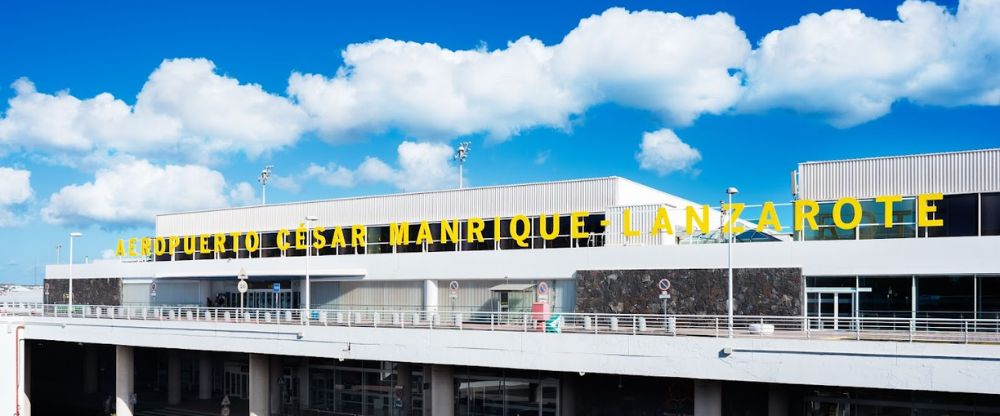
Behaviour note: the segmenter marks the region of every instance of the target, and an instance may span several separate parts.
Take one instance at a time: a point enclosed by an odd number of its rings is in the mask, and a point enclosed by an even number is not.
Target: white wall
[[[553,334],[532,332],[474,331],[307,326],[270,326],[209,322],[62,319],[29,317],[26,337],[35,339],[166,348],[338,358],[593,373],[601,373],[794,384],[1000,394],[1000,384],[986,381],[1000,379],[1000,360],[995,345],[978,345],[861,341],[840,341],[751,338],[674,337],[630,335]],[[728,347],[734,352],[728,356],[720,353]]]
[[[355,279],[374,280],[410,280],[427,279],[447,282],[458,276],[463,280],[496,280],[572,279],[574,271],[593,269],[661,269],[726,268],[726,244],[695,244],[691,245],[547,249],[325,256],[311,258],[310,271],[314,277],[353,275]],[[733,267],[800,267],[806,276],[824,276],[942,274],[990,274],[1000,272],[1000,236],[978,237],[918,238],[877,240],[784,242],[735,244],[733,250]],[[284,276],[305,275],[304,257],[132,263],[105,262],[73,266],[76,277],[161,277],[236,276],[242,268],[251,276]],[[48,265],[45,278],[63,278],[68,275],[68,265]]]

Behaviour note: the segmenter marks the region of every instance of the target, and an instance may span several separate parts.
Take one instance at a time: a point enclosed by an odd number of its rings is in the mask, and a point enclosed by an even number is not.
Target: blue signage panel
[[[281,283],[273,283],[272,288],[273,292],[277,293],[280,292],[281,287],[280,284]]]

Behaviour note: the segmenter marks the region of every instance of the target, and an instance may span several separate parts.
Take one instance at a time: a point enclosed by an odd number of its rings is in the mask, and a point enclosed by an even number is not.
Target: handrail
[[[437,309],[411,310],[387,309],[294,309],[140,305],[75,305],[16,302],[0,302],[0,316],[30,316],[51,318],[234,323],[262,325],[297,325],[444,330],[503,331],[591,334],[615,334],[637,336],[682,336],[727,337],[727,317],[723,315],[693,315],[649,314],[498,312]],[[889,341],[1000,344],[1000,319],[984,319],[861,317],[828,317],[742,315],[734,317],[734,337],[840,340],[872,340]]]

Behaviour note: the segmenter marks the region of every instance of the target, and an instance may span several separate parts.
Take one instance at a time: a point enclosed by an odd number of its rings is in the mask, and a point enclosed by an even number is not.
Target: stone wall
[[[584,270],[576,272],[576,311],[582,313],[664,314],[663,300],[659,299],[660,291],[656,286],[660,279],[667,278],[671,282],[666,307],[666,314],[696,314],[725,315],[727,311],[727,269],[683,269],[679,270]],[[749,269],[734,269],[734,315],[763,315],[796,316],[802,314],[802,285],[801,268],[753,268]]]
[[[86,278],[84,279],[74,279],[73,283],[74,301],[75,305],[121,305],[121,297],[122,283],[120,278]],[[43,296],[45,303],[60,304],[68,304],[69,279],[44,279],[48,288]]]

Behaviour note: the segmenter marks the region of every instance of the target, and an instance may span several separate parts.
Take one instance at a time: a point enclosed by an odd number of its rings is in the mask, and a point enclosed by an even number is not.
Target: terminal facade
[[[145,414],[232,414],[357,415],[524,415],[697,414],[843,415],[858,414],[1000,414],[1000,369],[1000,149],[977,151],[804,163],[793,173],[792,199],[818,200],[817,229],[792,230],[791,206],[780,204],[784,229],[756,229],[758,207],[749,203],[732,238],[721,229],[729,213],[716,203],[712,208],[623,178],[614,177],[350,198],[157,215],[155,236],[166,242],[148,256],[135,256],[137,242],[123,242],[119,258],[83,264],[47,266],[43,305],[4,305],[16,377],[11,386],[19,414]],[[856,228],[847,231],[833,226],[833,201],[845,197],[858,198],[865,214]],[[941,193],[928,217],[943,220],[943,227],[919,227],[917,195]],[[891,228],[874,197],[899,194]],[[707,227],[692,232],[686,216],[693,209]],[[728,316],[728,271],[732,268],[733,316]],[[670,229],[656,228],[657,212],[668,212]]]

